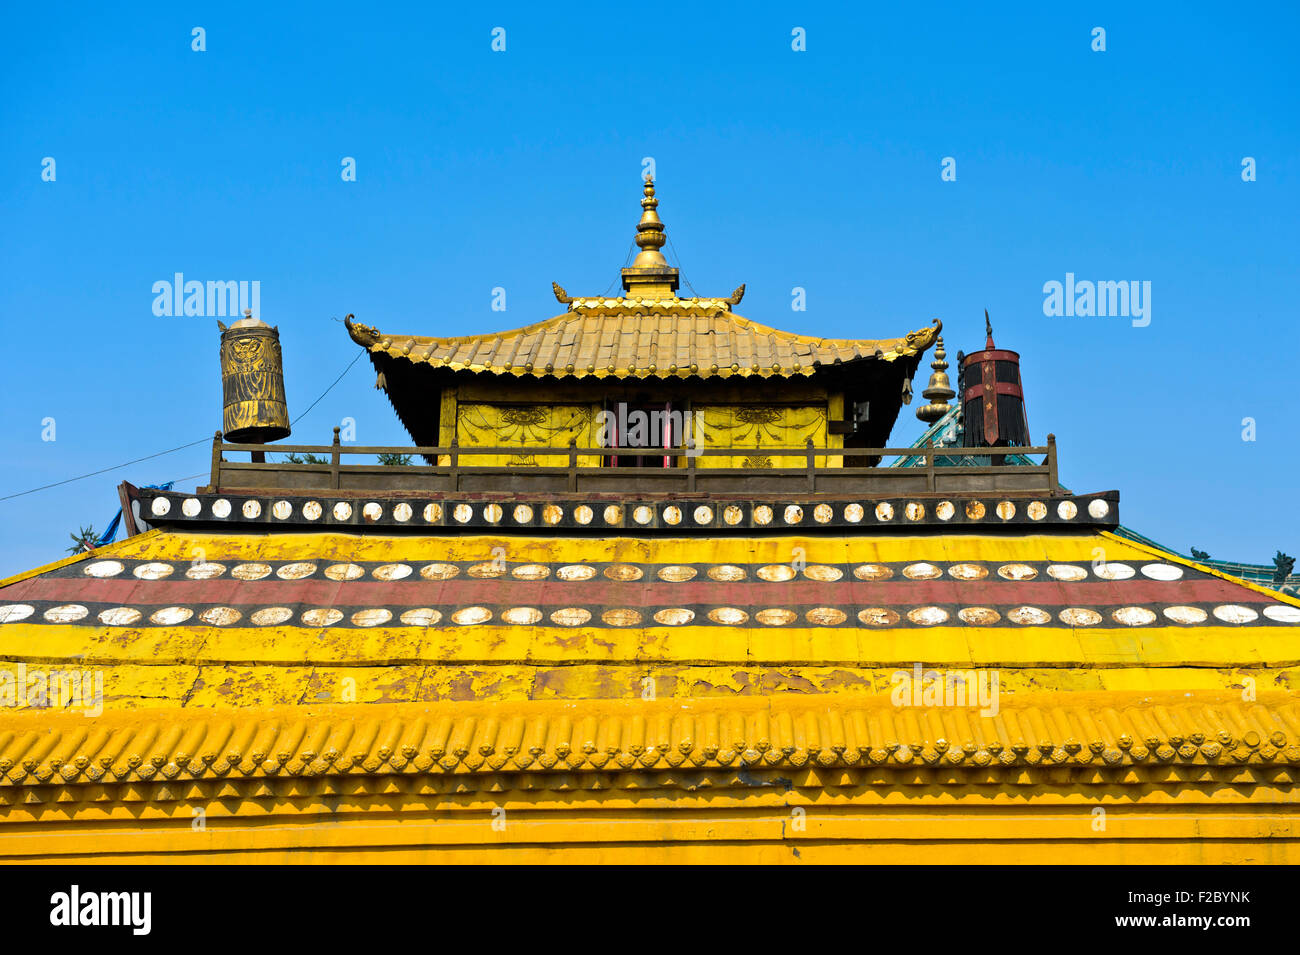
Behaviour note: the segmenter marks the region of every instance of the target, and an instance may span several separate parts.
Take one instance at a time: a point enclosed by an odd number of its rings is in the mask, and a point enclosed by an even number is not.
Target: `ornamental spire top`
[[[654,183],[652,177],[646,177],[643,189],[645,198],[641,200],[643,212],[637,227],[636,243],[641,250],[633,264],[645,267],[653,265],[667,267],[668,263],[660,251],[666,242],[665,228],[657,213],[658,200],[655,196]]]
[[[918,419],[929,424],[936,422],[952,409],[948,400],[956,396],[947,373],[948,364],[942,336],[936,338],[936,346],[931,366],[933,370],[927,387],[922,393],[925,398],[929,399],[929,403],[917,410],[916,415]]]
[[[652,298],[657,299],[674,298],[679,282],[678,270],[671,267],[661,251],[667,240],[664,225],[657,212],[658,203],[653,178],[646,176],[643,187],[644,197],[641,201],[643,212],[637,225],[635,241],[640,250],[630,267],[622,270],[622,284],[629,297]]]

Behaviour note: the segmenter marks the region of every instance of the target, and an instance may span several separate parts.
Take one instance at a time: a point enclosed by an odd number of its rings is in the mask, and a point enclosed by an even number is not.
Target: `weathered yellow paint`
[[[238,708],[302,702],[342,702],[359,704],[453,700],[519,701],[532,699],[591,700],[636,698],[646,691],[648,679],[657,698],[693,699],[744,696],[771,692],[809,694],[866,694],[888,692],[897,673],[909,673],[920,660],[911,657],[888,664],[747,663],[705,664],[682,661],[615,664],[593,657],[590,662],[561,664],[520,661],[432,661],[425,663],[346,663],[305,665],[210,661],[193,666],[164,663],[154,665],[0,658],[0,666],[11,670],[21,661],[30,668],[85,668],[104,675],[106,710],[141,708],[165,703],[192,708]],[[1074,664],[1060,667],[1018,667],[999,662],[948,661],[922,657],[925,669],[996,671],[1002,696],[1047,690],[1065,693],[1100,689],[1137,690],[1143,688],[1241,690],[1247,676],[1261,689],[1300,689],[1300,668],[1135,666],[1099,669]]]
[[[98,559],[128,552],[126,548],[130,545],[145,543],[158,537],[162,532],[156,528],[132,537],[106,545],[91,552],[80,553],[45,564],[0,580],[0,588],[7,587],[20,582],[60,568],[91,559]]]
[[[886,689],[890,675],[920,662],[930,668],[997,670],[1005,693],[1045,689],[1232,688],[1250,674],[1260,688],[1294,687],[1300,656],[1293,629],[1284,626],[1100,627],[984,628],[946,625],[923,629],[784,627],[652,626],[582,628],[502,625],[350,628],[180,626],[172,628],[62,625],[18,623],[0,627],[0,660],[52,667],[94,667],[106,673],[106,708],[137,707],[152,699],[176,700],[188,707],[258,706],[303,700],[414,701],[437,699],[593,699],[637,696],[648,677],[664,697],[711,697],[765,692],[862,693]],[[378,560],[487,560],[505,553],[510,562],[786,563],[799,552],[810,565],[904,560],[1059,561],[1172,561],[1174,557],[1106,535],[1078,536],[812,537],[689,539],[353,536],[345,534],[159,534],[155,532],[99,551],[96,555],[189,562],[199,551],[209,560],[228,562],[251,559]]]
[[[1014,630],[941,627],[900,631],[805,627],[741,628],[702,626],[599,629],[481,625],[439,628],[397,627],[351,628],[263,627],[147,629],[46,625],[39,627],[40,642],[31,639],[35,627],[0,627],[0,659],[29,662],[82,661],[89,665],[132,663],[154,665],[238,661],[270,665],[367,663],[373,665],[446,662],[563,665],[577,661],[654,664],[708,660],[723,664],[807,665],[900,665],[922,660],[934,665],[1034,668],[1048,669],[1066,666],[1100,668],[1283,667],[1300,665],[1296,638],[1283,627],[1213,628],[1205,637],[1188,628],[1141,632],[1108,628],[1079,632],[1063,628],[1027,627]]]
[[[503,548],[510,562],[707,561],[722,563],[789,563],[798,547],[808,563],[842,563],[920,561],[1043,561],[1090,563],[1099,557],[1107,561],[1143,562],[1158,559],[1210,571],[1196,564],[1102,532],[1092,535],[1057,535],[993,536],[974,533],[933,536],[786,536],[652,539],[616,537],[594,538],[530,537],[496,535],[416,536],[330,533],[245,535],[193,532],[160,534],[156,530],[93,552],[95,560],[106,556],[191,561],[199,548],[210,559],[329,559],[366,561],[399,560],[491,560],[494,548]],[[1217,574],[1282,601],[1300,606],[1300,599]],[[22,579],[66,563],[59,562],[15,579]]]
[[[1293,627],[930,628],[520,627],[100,627],[17,623],[0,626],[0,668],[16,664],[91,668],[104,674],[104,713],[98,717],[20,709],[0,713],[0,861],[161,861],[862,862],[1300,862],[1295,779],[1300,770],[1300,659]],[[505,554],[508,562],[789,563],[798,552],[808,564],[927,561],[1190,562],[1109,535],[772,537],[693,539],[153,533],[51,566],[113,556],[189,563],[200,550],[207,560],[475,561]],[[930,668],[997,671],[1000,712],[891,706],[896,673],[918,663]],[[194,807],[209,813],[206,830],[191,828]],[[1092,827],[1098,806],[1107,810],[1105,831]],[[505,809],[505,829],[493,829],[493,809]]]

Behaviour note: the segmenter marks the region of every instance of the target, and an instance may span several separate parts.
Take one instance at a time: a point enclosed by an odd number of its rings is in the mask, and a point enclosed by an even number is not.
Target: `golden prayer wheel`
[[[286,437],[291,433],[284,387],[282,357],[277,329],[251,317],[251,312],[246,311],[245,316],[228,327],[218,322],[222,330],[220,352],[223,387],[223,431],[226,440],[235,443],[262,443]]]

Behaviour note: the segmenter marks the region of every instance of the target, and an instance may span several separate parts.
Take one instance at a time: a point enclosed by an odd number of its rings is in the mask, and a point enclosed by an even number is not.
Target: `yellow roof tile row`
[[[63,714],[23,714],[8,720],[0,736],[0,788],[66,784],[413,773],[441,774],[743,768],[866,767],[903,770],[926,767],[1004,769],[1030,766],[1245,765],[1300,766],[1300,713],[1294,700],[1278,694],[1272,702],[1247,703],[1228,695],[1044,694],[1035,701],[1008,703],[992,716],[964,707],[895,707],[888,700],[796,699],[552,703],[398,704],[360,710],[348,706],[291,707],[218,714],[166,711],[111,712],[94,721]]]
[[[353,340],[375,353],[454,370],[520,375],[648,377],[653,376],[777,376],[812,375],[818,367],[872,357],[887,361],[918,354],[930,346],[939,333],[939,323],[898,338],[877,340],[827,339],[792,334],[752,322],[728,311],[724,300],[670,300],[666,302],[586,299],[575,300],[567,313],[540,323],[500,333],[442,338],[390,335],[349,319],[346,325]]]

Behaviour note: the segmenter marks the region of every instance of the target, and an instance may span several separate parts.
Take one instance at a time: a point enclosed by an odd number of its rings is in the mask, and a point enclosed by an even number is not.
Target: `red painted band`
[[[648,607],[691,604],[750,607],[801,605],[917,606],[926,604],[1072,606],[1198,603],[1272,604],[1270,597],[1215,578],[1165,582],[1136,577],[1126,581],[1090,581],[1067,583],[1050,580],[1015,582],[996,578],[977,581],[892,579],[884,581],[843,580],[830,582],[801,579],[777,583],[753,580],[735,583],[700,580],[677,583],[658,581],[616,582],[600,579],[584,582],[457,578],[445,581],[405,580],[396,582],[309,580],[291,581],[87,580],[72,578],[37,578],[21,599],[63,602],[94,602],[158,606],[196,604],[355,606],[393,607],[397,606],[503,604],[560,606],[579,605]]]

